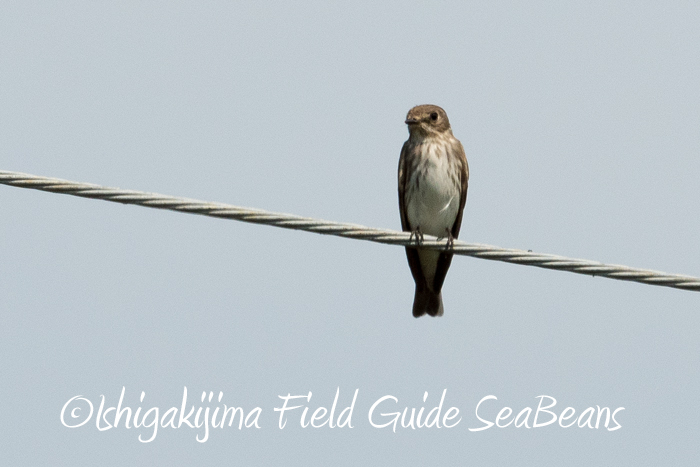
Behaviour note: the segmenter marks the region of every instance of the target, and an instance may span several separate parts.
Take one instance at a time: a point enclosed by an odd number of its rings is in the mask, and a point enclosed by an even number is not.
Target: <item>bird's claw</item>
[[[411,231],[409,239],[409,243],[411,243],[415,236],[415,240],[416,246],[421,246],[424,240],[423,233],[421,232],[420,227],[417,228]]]
[[[449,229],[446,228],[447,238],[446,247],[449,251],[454,249],[454,237]]]

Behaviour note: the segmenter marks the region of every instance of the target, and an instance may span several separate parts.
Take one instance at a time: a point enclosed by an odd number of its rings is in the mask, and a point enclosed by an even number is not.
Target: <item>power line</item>
[[[394,245],[413,246],[409,233],[367,227],[355,224],[342,223],[217,203],[132,190],[127,190],[8,171],[0,171],[0,184],[129,204],[254,223]],[[694,291],[700,291],[700,278],[616,265],[611,265],[589,260],[575,259],[560,256],[472,243],[454,240],[454,254],[577,273]],[[420,248],[436,250],[446,250],[446,241],[426,235]]]

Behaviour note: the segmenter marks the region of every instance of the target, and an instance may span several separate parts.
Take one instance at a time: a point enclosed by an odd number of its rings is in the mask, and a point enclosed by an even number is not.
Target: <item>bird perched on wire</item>
[[[409,136],[402,149],[399,163],[398,178],[399,206],[403,231],[410,231],[418,247],[421,243],[425,234],[447,239],[447,244],[452,245],[460,230],[467,193],[469,170],[463,146],[454,136],[446,113],[442,108],[434,105],[421,105],[413,108],[408,112],[405,122],[408,126]],[[424,250],[413,247],[406,247],[407,258],[416,286],[413,307],[413,317],[419,317],[425,314],[432,316],[442,316],[444,312],[441,291],[453,254],[445,251]]]

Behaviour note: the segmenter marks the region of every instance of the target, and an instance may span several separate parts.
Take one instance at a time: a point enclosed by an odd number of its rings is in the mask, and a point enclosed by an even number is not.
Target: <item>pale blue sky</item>
[[[268,465],[696,465],[700,458],[697,398],[700,393],[700,294],[462,257],[455,258],[443,290],[444,318],[412,318],[413,282],[401,248],[0,186],[0,396],[0,450],[9,465],[243,464]],[[405,113],[413,105],[431,103],[444,107],[467,153],[472,176],[460,239],[700,276],[700,183],[700,7],[662,2],[583,2],[299,3],[269,6],[254,2],[120,2],[112,6],[90,2],[2,2],[0,16],[0,169],[215,201],[386,228],[400,229],[396,188],[398,153],[406,138]],[[140,444],[137,430],[67,429],[58,420],[63,404],[76,394],[114,406],[126,386],[125,405],[148,408],[179,406],[185,385],[196,403],[203,391],[223,392],[224,404],[263,409],[259,430],[221,430],[200,445],[195,429],[160,429],[153,443]],[[499,397],[481,407],[492,420],[501,407],[535,407],[541,394],[557,398],[557,408],[626,407],[617,417],[623,428],[613,432],[583,428],[491,429],[479,432],[474,410],[482,396]],[[453,429],[388,430],[371,428],[366,416],[373,402],[386,394],[399,398],[398,409],[436,402],[447,388],[445,407],[456,406],[464,419]],[[284,430],[277,428],[278,395],[313,393],[311,407],[331,404],[338,387],[343,408],[359,388],[352,429],[301,428],[293,413]]]

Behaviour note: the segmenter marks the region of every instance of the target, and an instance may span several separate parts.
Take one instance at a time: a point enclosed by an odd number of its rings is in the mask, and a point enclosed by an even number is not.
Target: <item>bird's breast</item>
[[[444,237],[447,229],[451,229],[457,217],[460,201],[459,171],[457,164],[457,158],[449,154],[451,145],[446,142],[440,141],[432,142],[426,141],[412,149],[406,189],[406,205],[408,221],[413,229],[419,227],[424,234]]]

